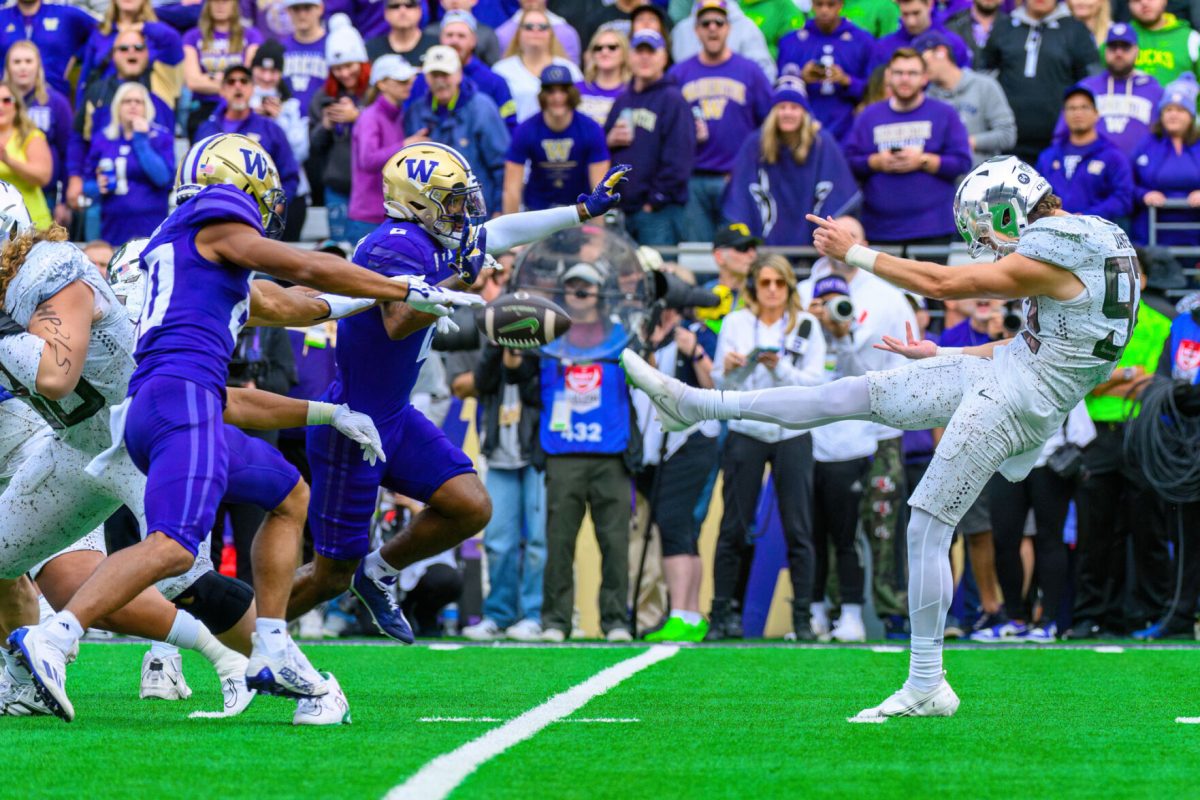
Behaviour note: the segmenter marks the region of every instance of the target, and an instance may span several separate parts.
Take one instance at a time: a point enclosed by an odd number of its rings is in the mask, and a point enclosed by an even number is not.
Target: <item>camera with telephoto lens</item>
[[[853,321],[855,317],[855,311],[852,301],[849,296],[837,294],[828,296],[824,301],[826,311],[831,321],[839,323],[849,323]]]
[[[693,286],[674,275],[660,270],[652,272],[654,295],[656,300],[662,303],[664,307],[680,310],[696,307],[713,307],[720,304],[720,298],[709,290]]]
[[[1005,311],[1003,319],[1003,327],[1005,332],[1010,335],[1015,335],[1023,329],[1026,321],[1023,311],[1019,308],[1010,307]]]

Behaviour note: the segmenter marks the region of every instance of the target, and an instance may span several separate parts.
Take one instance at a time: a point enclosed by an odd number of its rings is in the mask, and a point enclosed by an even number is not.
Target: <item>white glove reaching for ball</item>
[[[449,316],[455,306],[470,306],[483,305],[484,301],[479,295],[434,286],[415,276],[399,276],[392,279],[407,283],[409,290],[408,296],[404,302],[419,312],[432,314],[439,317]]]
[[[347,404],[335,406],[329,425],[359,445],[363,452],[363,460],[374,466],[378,459],[387,462],[380,436],[372,420],[368,415],[351,410]]]

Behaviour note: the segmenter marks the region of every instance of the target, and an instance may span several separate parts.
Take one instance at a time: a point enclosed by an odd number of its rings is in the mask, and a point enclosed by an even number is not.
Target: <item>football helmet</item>
[[[32,228],[32,222],[22,196],[17,188],[6,182],[0,180],[0,244],[9,239],[14,238],[22,232]]]
[[[480,184],[464,157],[451,147],[433,142],[424,142],[406,146],[389,159],[383,170],[384,207],[390,217],[415,221],[447,248],[459,247],[463,224],[481,224],[486,218],[486,207]]]
[[[1051,191],[1050,183],[1030,166],[1014,156],[997,156],[984,162],[971,171],[960,183],[954,199],[954,213],[957,229],[967,244],[971,256],[977,258],[991,252],[998,257],[1015,251],[1019,237],[1029,224],[1029,216],[1039,201]]]
[[[117,250],[108,263],[108,281],[114,293],[127,309],[131,317],[138,319],[145,301],[146,289],[146,274],[141,268],[141,256],[150,239],[137,238],[131,240]]]
[[[180,205],[208,185],[227,184],[246,192],[257,201],[266,235],[276,239],[282,234],[286,212],[286,198],[278,171],[267,151],[253,139],[240,134],[215,134],[195,143],[180,163],[175,180],[175,201]]]

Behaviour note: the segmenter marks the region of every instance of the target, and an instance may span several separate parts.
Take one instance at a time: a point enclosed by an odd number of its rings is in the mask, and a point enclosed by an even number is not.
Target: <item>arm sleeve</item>
[[[496,255],[506,252],[514,247],[542,239],[558,231],[581,224],[576,206],[562,206],[554,208],[506,215],[489,220],[483,225],[487,231],[487,249],[490,254]]]
[[[1131,157],[1133,190],[1134,194],[1133,200],[1136,205],[1142,203],[1142,199],[1146,193],[1154,190],[1153,186],[1148,185],[1148,174],[1149,160],[1148,145],[1151,140],[1148,136],[1134,151]],[[1144,159],[1148,162],[1145,169],[1140,162]]]
[[[1082,24],[1072,26],[1074,36],[1070,45],[1073,50],[1072,76],[1075,83],[1091,74],[1099,59],[1098,51],[1090,34]]]
[[[67,150],[66,172],[67,176],[78,176],[83,174],[83,164],[87,154],[88,145],[83,131],[90,127],[90,118],[93,112],[90,102],[85,102],[79,106],[75,114],[73,126],[69,136]]]
[[[155,188],[162,189],[170,183],[172,178],[170,166],[156,149],[149,135],[141,133],[135,133],[133,137],[132,146],[140,164],[147,177]]]
[[[742,222],[748,225],[754,235],[761,235],[761,216],[752,205],[748,187],[756,179],[757,165],[757,151],[759,140],[758,134],[754,134],[740,147],[732,168],[723,196],[722,213],[726,219]]]
[[[986,117],[987,129],[975,137],[976,149],[991,152],[1007,152],[1015,145],[1017,134],[1015,116],[1007,99],[998,85],[989,82],[984,108]]]
[[[817,142],[819,149],[814,155],[819,159],[816,166],[818,181],[828,183],[831,187],[821,206],[819,211],[814,210],[814,214],[838,217],[845,215],[857,215],[862,205],[862,194],[846,159],[832,136],[822,133]]]

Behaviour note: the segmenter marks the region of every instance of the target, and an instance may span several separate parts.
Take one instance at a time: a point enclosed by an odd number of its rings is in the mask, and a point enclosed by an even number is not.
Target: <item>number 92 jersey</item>
[[[1079,296],[1065,302],[1042,296],[1025,300],[1026,326],[1011,344],[995,349],[997,372],[1010,401],[1027,408],[1048,422],[1059,419],[1100,383],[1109,378],[1132,334],[1140,295],[1139,268],[1134,249],[1121,228],[1097,216],[1056,216],[1038,220],[1021,235],[1017,253],[1070,271],[1085,285]]]

